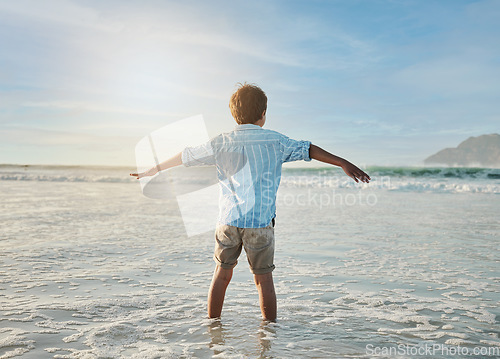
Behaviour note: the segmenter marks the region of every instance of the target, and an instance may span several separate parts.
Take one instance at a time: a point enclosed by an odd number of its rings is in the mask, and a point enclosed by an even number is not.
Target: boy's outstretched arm
[[[182,159],[181,155],[182,153],[181,152],[176,155],[168,159],[156,166],[144,172],[140,173],[132,173],[129,175],[134,176],[138,179],[149,176],[153,176],[157,173],[166,169],[177,166],[182,164]]]
[[[330,153],[315,145],[311,144],[309,151],[310,158],[326,163],[341,167],[348,176],[352,178],[357,182],[359,182],[358,179],[362,182],[369,183],[370,177],[363,171],[353,164],[346,160]]]

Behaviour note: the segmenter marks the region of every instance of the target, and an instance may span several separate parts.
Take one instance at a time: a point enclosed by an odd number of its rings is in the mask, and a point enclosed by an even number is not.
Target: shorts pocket
[[[236,227],[229,226],[225,225],[221,225],[216,227],[216,239],[219,244],[224,247],[233,247],[237,246],[241,244],[241,240],[240,236]]]
[[[261,250],[266,248],[273,244],[274,236],[274,229],[266,227],[267,228],[250,229],[246,229],[243,238],[243,243],[246,248],[252,250]]]

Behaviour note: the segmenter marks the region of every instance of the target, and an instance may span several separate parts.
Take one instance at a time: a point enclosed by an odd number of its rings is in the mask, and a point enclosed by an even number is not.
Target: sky
[[[455,147],[468,137],[500,132],[500,22],[500,1],[430,0],[359,0],[155,1],[16,0],[0,2],[0,163],[135,166],[135,145],[152,131],[185,118],[202,114],[210,137],[233,129],[236,124],[229,113],[228,102],[238,82],[254,83],[261,87],[268,96],[267,128],[281,132],[294,139],[307,140],[358,165],[417,166],[427,157],[446,147]]]

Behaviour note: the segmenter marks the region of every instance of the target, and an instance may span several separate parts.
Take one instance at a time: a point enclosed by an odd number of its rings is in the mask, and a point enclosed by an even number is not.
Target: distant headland
[[[437,165],[458,166],[469,167],[473,166],[478,167],[491,167],[500,168],[500,134],[488,134],[475,137],[471,137],[461,143],[455,148],[446,148],[427,158],[423,161],[427,165]]]

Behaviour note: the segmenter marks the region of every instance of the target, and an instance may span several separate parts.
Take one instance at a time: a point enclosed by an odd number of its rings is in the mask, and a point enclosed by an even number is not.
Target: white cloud
[[[391,79],[396,86],[407,89],[410,92],[417,92],[422,95],[428,96],[439,95],[445,98],[467,96],[488,95],[498,89],[498,82],[496,79],[500,78],[500,69],[495,66],[488,66],[480,61],[475,61],[462,58],[455,58],[443,57],[440,58],[418,63],[394,73]]]
[[[105,20],[100,17],[100,13],[97,9],[87,6],[83,6],[73,1],[57,0],[43,1],[21,0],[15,1],[4,1],[0,2],[0,13],[3,13],[4,17],[13,17],[18,21],[33,23],[41,22],[47,24],[56,25],[62,27],[78,27],[95,29],[101,31],[109,31],[116,32],[121,30],[121,24],[114,22],[111,17]]]
[[[151,110],[138,108],[131,106],[112,106],[104,104],[99,104],[94,102],[82,101],[66,101],[60,100],[58,101],[47,101],[33,102],[29,101],[22,104],[23,107],[57,110],[57,109],[81,111],[93,113],[109,113],[133,115],[147,116],[162,117],[162,118],[179,117],[184,115],[184,113],[174,113],[162,111]]]
[[[103,136],[80,133],[25,127],[6,127],[1,130],[0,141],[4,144],[13,144],[27,146],[57,146],[61,145],[95,147],[95,146],[104,147],[123,148],[123,144],[132,145],[137,138],[125,136]]]

